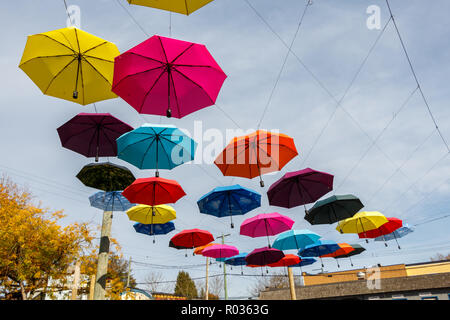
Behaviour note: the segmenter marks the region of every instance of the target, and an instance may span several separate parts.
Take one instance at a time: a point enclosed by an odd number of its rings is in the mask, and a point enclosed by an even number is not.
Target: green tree
[[[191,278],[188,273],[184,271],[180,271],[178,274],[174,294],[187,297],[189,299],[193,299],[198,298],[198,294],[197,289],[195,283]]]

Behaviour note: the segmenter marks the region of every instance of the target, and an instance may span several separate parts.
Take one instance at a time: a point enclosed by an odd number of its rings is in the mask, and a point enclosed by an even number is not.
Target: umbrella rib
[[[164,74],[165,72],[165,70],[164,69],[161,73],[150,88],[145,95],[141,105],[139,109],[139,113],[142,113],[142,110],[147,99],[150,93],[153,89]]]
[[[89,55],[87,55],[83,54],[84,59],[85,58],[94,59],[110,63],[114,63],[114,61],[113,60],[109,60],[93,56]]]
[[[129,54],[138,56],[143,58],[146,59],[157,62],[161,63],[163,65],[167,64],[166,63],[166,62],[158,60],[159,59],[152,58],[139,54],[135,52],[133,52],[127,51],[129,52],[125,52],[123,55]]]
[[[175,84],[173,77],[172,72],[168,72],[169,80],[171,80],[169,84],[169,99],[170,97],[170,83],[171,83],[173,87],[173,91],[175,98],[177,108],[179,116],[183,115],[182,114],[181,112],[179,103],[178,98],[176,91]],[[169,106],[170,108],[170,105]]]
[[[194,46],[194,43],[191,43],[190,45],[174,58],[170,63],[173,64],[178,58],[184,54],[190,49]]]
[[[146,150],[143,155],[140,163],[140,168],[144,167],[143,166],[143,165],[145,158],[151,147],[156,140],[157,139],[153,139],[147,147]],[[156,145],[156,148],[158,148],[158,145]],[[157,158],[156,161],[158,161]]]
[[[85,52],[81,52],[79,53],[84,54],[99,47],[108,43],[108,41],[104,41],[104,42],[92,47],[91,48],[84,51]]]
[[[40,56],[34,57],[20,64],[19,67],[21,67],[29,62],[30,62],[36,59],[44,59],[53,58],[70,57],[74,57],[74,55],[72,54],[66,54],[62,55],[46,56]]]
[[[44,90],[44,94],[46,94],[50,87],[53,83],[56,78],[64,71],[75,61],[77,60],[75,58],[71,61],[58,72],[52,79],[49,83],[45,91]]]
[[[175,67],[173,70],[180,74],[182,76],[186,79],[191,82],[198,87],[204,92],[205,92],[207,97],[210,99],[212,104],[214,104],[214,102],[207,92],[197,83],[182,73],[183,72],[178,71]]]
[[[93,68],[95,72],[99,74],[104,80],[105,81],[109,84],[107,85],[112,85],[112,83],[106,78],[105,77],[99,70],[95,67],[85,58],[84,57],[84,61],[88,63],[90,67],[91,66]]]
[[[43,34],[38,34],[38,36],[43,36],[49,39],[54,41],[70,50],[74,52],[72,53],[76,53],[76,51],[72,48],[57,40],[47,35]],[[62,35],[67,39],[64,34]],[[69,43],[70,45],[70,42]]]
[[[238,153],[233,159],[233,164],[237,157],[239,157],[243,152],[247,151],[248,148],[249,150],[248,146],[244,146],[243,150]],[[226,176],[226,172],[230,166],[230,164],[226,164],[225,171],[224,169],[223,175]],[[225,150],[226,151],[227,147]],[[227,161],[226,159],[225,161]],[[233,153],[234,155],[234,152]]]
[[[165,148],[163,143],[161,143],[161,146],[164,153],[165,154],[168,161],[169,166],[172,166],[172,163],[174,164],[171,158],[170,158],[168,153]],[[174,167],[170,168],[172,169]],[[161,135],[160,137],[162,137]],[[167,138],[166,140],[168,140]]]
[[[142,71],[137,73],[131,74],[128,75],[119,80],[114,86],[113,88],[115,88],[119,85],[120,85],[122,81],[126,80],[131,77],[143,74],[149,72],[157,70],[162,68],[164,66],[160,66],[158,67]],[[154,81],[156,82],[158,79]],[[159,78],[161,76],[160,74]],[[164,71],[163,72],[164,74]]]
[[[165,49],[164,47],[160,36],[157,36],[158,39],[160,43],[165,59],[166,60],[165,64],[168,64],[169,62],[166,54]]]

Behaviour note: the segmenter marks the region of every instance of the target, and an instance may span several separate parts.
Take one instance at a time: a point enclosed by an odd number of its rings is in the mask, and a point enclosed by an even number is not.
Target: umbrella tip
[[[76,89],[73,93],[73,99],[78,99],[78,92]]]
[[[155,177],[159,177],[159,171],[156,171],[155,173]]]
[[[231,228],[234,228],[234,223],[231,223]]]
[[[264,187],[264,181],[261,180],[260,182],[260,186],[263,187]]]
[[[167,118],[171,118],[172,116],[172,112],[170,108],[168,108],[166,112],[166,114]]]

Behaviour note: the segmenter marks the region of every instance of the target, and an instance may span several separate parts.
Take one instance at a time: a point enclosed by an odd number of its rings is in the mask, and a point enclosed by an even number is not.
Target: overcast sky
[[[227,232],[226,244],[236,245],[242,253],[266,245],[266,239],[254,239],[239,235],[239,225],[245,219],[260,213],[277,211],[294,219],[296,229],[309,229],[337,242],[362,243],[368,251],[353,259],[355,267],[427,261],[437,253],[449,253],[448,219],[430,220],[449,214],[450,166],[447,150],[436,129],[416,85],[391,20],[338,109],[336,100],[340,100],[381,31],[366,26],[368,5],[378,5],[381,10],[381,28],[388,22],[389,14],[385,1],[349,1],[315,0],[308,9],[290,54],[269,104],[269,99],[291,42],[305,6],[305,1],[286,0],[282,1],[258,0],[240,0],[216,0],[189,16],[172,14],[172,38],[205,44],[228,77],[214,106],[201,110],[182,119],[161,119],[162,123],[171,123],[194,134],[194,128],[202,127],[203,141],[197,141],[201,151],[211,144],[207,135],[216,129],[223,133],[223,147],[226,143],[226,129],[255,129],[268,105],[260,128],[279,131],[293,137],[299,153],[280,173],[264,176],[266,187],[261,188],[257,179],[224,177],[214,164],[185,164],[171,171],[161,170],[161,177],[178,180],[188,195],[174,205],[177,211],[176,230],[199,228],[208,230],[216,236]],[[102,212],[89,206],[88,197],[97,191],[84,186],[74,177],[84,165],[93,161],[62,147],[55,129],[80,112],[94,112],[93,105],[83,106],[44,95],[18,66],[28,35],[66,27],[67,17],[62,0],[19,1],[0,3],[0,24],[2,32],[1,69],[0,170],[11,176],[17,183],[27,185],[44,206],[64,210],[67,216],[63,222],[86,221],[101,224]],[[266,192],[269,186],[286,172],[300,170],[306,167],[334,174],[334,190],[327,195],[351,193],[361,198],[366,211],[380,211],[388,217],[399,217],[410,224],[429,222],[418,225],[415,232],[400,240],[401,251],[393,243],[387,248],[380,242],[366,244],[353,235],[340,235],[333,225],[311,226],[304,218],[303,207],[288,210],[268,206]],[[391,0],[391,6],[424,93],[444,138],[450,142],[450,111],[448,107],[450,75],[448,40],[450,36],[449,1]],[[81,7],[81,29],[117,44],[122,53],[148,38],[116,0],[68,0],[67,4]],[[137,261],[168,266],[202,264],[206,259],[167,247],[169,240],[175,233],[158,237],[155,245],[148,236],[136,234],[125,213],[116,212],[113,219],[112,234],[121,244],[125,256]],[[228,218],[220,219],[199,213],[195,201],[215,187],[235,183],[255,190],[263,194],[263,206],[245,215],[233,218],[236,228],[230,229]],[[149,8],[128,5],[125,0],[121,1],[149,35],[169,36],[169,13]],[[108,112],[134,127],[160,121],[160,117],[140,114],[119,98],[97,103],[98,112]],[[232,276],[228,278],[229,297],[246,296],[255,278]],[[164,270],[133,265],[135,278],[142,283],[148,273],[164,271],[164,281],[176,280],[177,269]],[[109,159],[115,163],[127,166],[138,177],[154,176],[153,170],[140,170],[118,159]],[[194,277],[204,277],[204,267],[185,269]],[[339,270],[332,259],[324,259],[325,269],[329,272]],[[320,266],[316,264],[303,269],[314,274]],[[246,270],[246,274],[260,274],[260,270]],[[211,275],[223,270],[213,265]],[[341,262],[341,269],[350,268],[350,263]]]

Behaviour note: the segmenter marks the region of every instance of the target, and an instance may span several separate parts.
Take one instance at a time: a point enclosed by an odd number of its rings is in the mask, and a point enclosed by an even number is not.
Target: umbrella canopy
[[[305,217],[305,219],[313,225],[318,224],[331,224],[347,218],[353,217],[356,213],[364,207],[360,199],[350,194],[348,195],[335,195],[322,200],[317,201],[311,209],[307,210]]]
[[[359,238],[374,238],[389,234],[402,227],[402,220],[392,217],[388,217],[387,219],[388,221],[379,227],[375,229],[369,230],[364,233],[358,233]]]
[[[155,35],[119,56],[115,60],[114,74],[112,90],[140,113],[145,114],[164,115],[180,118],[203,108],[214,105],[223,83],[227,77],[204,45],[159,36]]]
[[[294,265],[291,266],[294,267],[301,267],[305,266],[310,265],[316,262],[317,260],[313,258],[309,257],[300,257],[300,262],[298,264]]]
[[[221,171],[224,176],[231,176],[242,177],[251,179],[258,176],[260,177],[260,184],[262,188],[264,185],[261,175],[281,170],[291,159],[298,155],[293,138],[283,134],[273,133],[263,130],[259,130],[248,135],[234,138],[218,156],[214,162]]]
[[[171,238],[171,240],[175,246],[180,246],[186,248],[193,248],[205,245],[213,241],[214,241],[214,237],[209,231],[198,229],[190,229],[188,230],[184,230],[180,232]]]
[[[122,190],[126,188],[135,181],[135,177],[129,169],[109,162],[103,163],[92,163],[84,166],[77,175],[76,177],[86,186],[105,191],[111,191]],[[135,203],[137,202],[129,201]]]
[[[130,220],[145,224],[151,225],[156,224],[164,224],[172,220],[176,219],[176,211],[171,207],[167,205],[158,205],[154,206],[142,205],[136,205],[128,210],[126,212]]]
[[[172,169],[186,162],[194,160],[195,151],[197,146],[196,142],[190,138],[179,129],[172,125],[163,125],[145,124],[140,127],[124,134],[117,139],[118,158],[128,162],[140,169],[156,169],[156,176],[158,176],[158,169]]]
[[[203,249],[202,251],[202,255],[207,257],[216,258],[228,258],[236,255],[239,254],[239,250],[236,247],[224,244],[220,244],[218,245],[210,246]]]
[[[243,252],[231,257],[229,257],[224,260],[224,263],[235,266],[239,266],[246,265],[247,263],[245,259],[245,257],[249,254],[245,252]]]
[[[292,254],[286,254],[283,258],[276,262],[268,265],[270,267],[288,267],[293,266],[299,264],[301,259],[300,258],[299,256]]]
[[[216,245],[220,245],[217,243],[208,243],[208,244],[198,247],[195,248],[193,253],[196,255],[201,255],[204,249],[210,246]]]
[[[340,221],[338,227],[335,229],[341,233],[366,233],[370,230],[379,228],[382,225],[389,221],[387,219],[381,212],[371,211],[373,212],[360,212],[356,214],[351,218],[343,219],[345,220]],[[368,242],[367,238],[365,242]]]
[[[173,222],[166,222],[168,223],[160,224],[153,224],[152,228],[149,224],[135,223],[133,226],[136,231],[136,232],[141,233],[147,235],[162,235],[167,234],[174,230],[175,230],[175,226]]]
[[[213,215],[217,217],[221,217],[230,216],[231,222],[231,228],[235,228],[232,221],[232,215],[242,215],[256,208],[260,207],[261,203],[261,195],[252,190],[248,189],[237,184],[232,186],[222,187],[218,187],[201,197],[197,202],[197,204],[201,213]]]
[[[93,207],[100,209],[104,211],[125,211],[134,206],[126,198],[122,196],[122,191],[117,191],[103,192],[101,191],[96,193],[89,197],[90,205]]]
[[[330,174],[307,168],[302,170],[293,172],[286,173],[283,177],[271,185],[267,193],[269,200],[269,204],[273,206],[277,206],[286,208],[290,208],[314,202],[333,189],[333,182],[334,176]]]
[[[188,15],[209,3],[214,0],[126,0],[131,4],[145,6],[164,10],[178,13]]]
[[[123,195],[132,203],[147,204],[145,205],[153,206],[170,203],[174,203],[186,194],[180,185],[174,180],[165,179],[158,177],[154,177],[150,178],[141,178],[137,179],[123,191]]]
[[[62,146],[87,157],[95,157],[96,161],[101,157],[117,156],[117,148],[116,139],[126,132],[133,130],[132,127],[108,113],[80,113],[58,128],[57,130]]]
[[[351,252],[355,250],[352,246],[346,243],[338,243],[339,249],[332,253],[321,255],[322,258],[327,257],[331,257],[335,258],[344,255],[346,255]]]
[[[331,254],[340,249],[340,247],[336,242],[329,240],[319,240],[314,243],[315,244],[308,245],[302,250],[298,251],[298,255],[302,257],[320,257],[326,254]]]
[[[112,43],[104,40],[74,27],[69,27],[61,29],[29,36],[23,54],[19,67],[25,72],[44,94],[85,105],[99,101],[118,97],[111,90],[113,78],[114,60],[120,53],[116,46]]]
[[[345,258],[349,258],[352,266],[353,266],[353,264],[351,260],[351,256],[357,255],[361,253],[366,250],[365,248],[358,244],[350,244],[350,245],[354,250],[349,252],[345,254],[341,254],[341,255],[335,257],[336,259]]]
[[[257,216],[247,219],[241,224],[240,229],[240,234],[245,235],[251,237],[255,237],[268,236],[276,235],[284,231],[291,229],[295,221],[288,217],[275,212],[276,213],[258,214]],[[270,248],[270,242],[269,245]]]
[[[263,266],[271,264],[276,262],[283,258],[285,256],[283,252],[279,250],[272,248],[264,247],[262,248],[258,248],[252,251],[251,253],[247,255],[245,259],[247,263],[247,265],[259,266]]]
[[[401,238],[414,231],[414,227],[410,226],[409,224],[405,223],[402,227],[396,230],[391,233],[378,237],[377,237],[373,240],[378,241],[387,241],[396,239]]]
[[[174,245],[171,239],[169,242],[169,247],[174,248],[178,250],[183,249],[190,249],[187,247]]]
[[[294,249],[299,250],[305,248],[306,246],[314,243],[321,238],[321,236],[311,231],[306,229],[300,230],[291,230],[281,233],[276,239],[273,243],[272,247],[281,250],[287,250]]]

